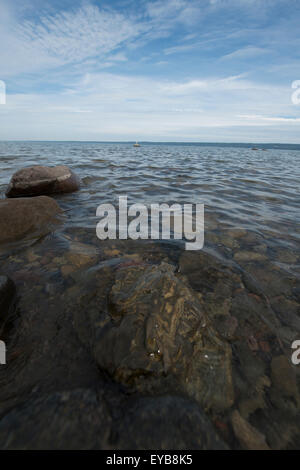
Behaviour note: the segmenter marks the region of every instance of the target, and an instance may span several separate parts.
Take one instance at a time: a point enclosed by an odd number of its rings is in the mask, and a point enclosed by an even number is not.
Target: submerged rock
[[[13,305],[15,294],[15,286],[13,282],[6,276],[0,275],[0,334],[1,332],[10,312],[11,312]]]
[[[127,241],[99,246],[85,243],[84,232],[74,238],[48,237],[20,254],[5,259],[1,269],[18,284],[18,314],[6,342],[8,354],[7,367],[0,370],[0,448],[23,448],[176,449],[254,448],[293,449],[300,446],[299,421],[298,369],[289,363],[290,343],[286,351],[277,335],[280,323],[255,276],[254,265],[249,263],[249,275],[234,262],[204,251],[197,253],[175,251],[167,246],[132,243]],[[275,293],[280,286],[279,277],[273,273]],[[291,294],[281,277],[286,294]]]
[[[258,252],[252,251],[239,251],[234,255],[234,259],[239,262],[241,261],[250,262],[255,261],[259,262],[266,261],[267,259],[267,257],[263,254]]]
[[[25,449],[38,450],[42,449],[61,450],[77,450],[86,449],[109,450],[147,449],[168,450],[195,449],[199,450],[210,449],[228,449],[227,445],[221,440],[209,420],[201,410],[198,405],[183,398],[170,396],[160,397],[146,397],[127,401],[122,412],[113,421],[112,416],[116,412],[108,406],[107,400],[93,389],[78,389],[70,391],[57,392],[43,397],[31,398],[21,405],[9,411],[0,423],[0,449],[5,450],[16,450]],[[115,393],[110,389],[111,394]]]
[[[154,393],[177,390],[194,398],[207,409],[222,410],[229,408],[233,402],[233,391],[231,371],[231,346],[221,338],[213,327],[200,302],[188,285],[174,273],[174,267],[165,263],[158,265],[134,265],[121,267],[117,272],[108,296],[108,305],[101,308],[98,315],[91,305],[85,307],[85,315],[89,316],[85,320],[83,312],[75,317],[75,325],[83,341],[92,341],[92,347],[95,358],[100,368],[109,373],[116,381],[129,386],[134,390]],[[86,325],[90,325],[91,331],[86,331]]]
[[[234,432],[237,438],[241,444],[244,449],[253,450],[270,450],[269,446],[267,445],[265,436],[256,429],[241,416],[239,412],[236,409],[232,414],[231,420]]]
[[[50,232],[53,228],[54,224],[58,222],[57,216],[62,212],[58,204],[51,198],[45,196],[41,196],[36,198],[21,198],[13,200],[4,200],[0,201],[0,244],[12,243],[24,238],[29,239],[33,239],[38,238]]]
[[[118,426],[118,431],[120,439],[117,443],[118,449],[139,449],[175,450],[179,449],[200,450],[224,450],[228,449],[227,445],[221,440],[209,419],[197,404],[181,397],[167,396],[161,397],[143,397],[135,400],[127,408],[124,418]]]
[[[44,397],[34,398],[10,411],[0,422],[0,449],[20,450],[24,449],[39,450],[49,449],[56,450],[104,449],[108,447],[108,441],[110,430],[110,418],[104,401],[99,402],[97,395],[93,390],[80,389],[76,390],[54,393]]]
[[[271,376],[272,382],[275,388],[285,397],[291,397],[299,407],[300,401],[300,397],[297,384],[297,378],[294,372],[292,365],[286,356],[280,355],[272,359],[271,366]]]
[[[43,195],[59,193],[67,193],[77,191],[80,185],[80,180],[74,172],[66,166],[46,167],[37,165],[17,171],[13,176],[6,192],[6,196],[10,198],[14,197],[31,196]]]

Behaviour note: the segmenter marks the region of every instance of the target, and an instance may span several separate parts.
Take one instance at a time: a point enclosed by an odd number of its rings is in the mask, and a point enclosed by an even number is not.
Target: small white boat
[[[140,145],[137,140],[136,143],[135,142],[134,147],[140,147]]]

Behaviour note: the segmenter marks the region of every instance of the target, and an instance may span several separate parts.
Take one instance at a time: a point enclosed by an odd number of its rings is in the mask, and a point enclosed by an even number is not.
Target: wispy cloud
[[[271,52],[268,49],[260,47],[248,46],[234,51],[223,56],[221,60],[239,59],[237,60],[244,59],[254,58],[258,56],[264,55]]]
[[[141,32],[142,27],[134,23],[119,13],[100,10],[95,6],[87,5],[74,12],[64,13],[59,13],[52,17],[40,17],[38,25],[33,22],[27,21],[15,31],[20,39],[33,47],[43,51],[51,56],[60,59],[65,63],[79,61],[92,57],[99,54],[103,55],[114,50],[127,40],[131,40]]]
[[[197,43],[187,44],[183,44],[166,48],[164,51],[165,54],[168,55],[190,51],[198,47],[199,43],[200,42],[195,42]]]
[[[212,92],[216,94],[221,91],[238,90],[249,90],[258,89],[260,90],[267,89],[264,85],[246,80],[243,75],[224,77],[226,78],[213,78],[206,80],[193,80],[181,83],[177,83],[171,82],[166,84],[162,86],[163,91],[168,94],[179,95],[184,95],[197,92],[202,91]]]
[[[300,78],[298,60],[300,5],[298,0],[169,0],[133,0],[113,3],[108,0],[65,0],[61,2],[45,0],[41,9],[39,0],[0,0],[0,42],[6,46],[0,49],[1,76],[7,83],[7,105],[0,107],[0,138],[83,139],[133,138],[188,139],[230,138],[234,140],[245,139],[256,132],[270,139],[272,135],[283,140],[299,139],[300,108],[291,104],[291,82]]]
[[[279,97],[281,96],[280,108],[289,113],[289,107],[284,105],[285,100],[284,95],[288,90],[273,87],[267,89],[265,85],[249,81],[242,77],[232,77],[184,82],[106,73],[88,74],[73,84],[72,88],[60,93],[12,95],[5,110],[5,120],[1,128],[2,136],[6,136],[12,125],[20,138],[93,140],[141,138],[146,139],[205,139],[205,135],[211,135],[209,129],[223,129],[223,141],[226,135],[231,135],[228,130],[235,128],[236,136],[235,140],[239,140],[241,133],[239,129],[268,128],[280,123],[276,118]],[[265,122],[258,118],[273,101],[272,113]],[[254,95],[259,103],[256,109],[261,114],[253,115],[253,99]],[[281,136],[284,141],[287,137],[288,127],[285,121],[286,130]],[[289,124],[298,125],[297,118]],[[26,115],[26,121],[19,118]],[[55,119],[55,126],[51,125]]]
[[[238,116],[238,117],[249,120],[262,121],[270,123],[288,123],[286,124],[295,123],[300,123],[300,118],[294,117],[287,117],[273,116],[275,117],[256,115],[242,115]]]
[[[0,61],[5,65],[6,75],[11,69],[11,73],[34,70],[38,67],[50,68],[75,63],[80,63],[91,58],[96,57],[102,60],[127,42],[133,40],[145,30],[145,26],[136,22],[132,18],[127,18],[122,14],[106,10],[100,10],[96,5],[86,4],[73,11],[63,11],[51,16],[40,16],[36,21],[30,20],[25,21],[21,24],[12,24],[9,31],[3,31],[2,35],[6,37],[7,48],[1,48],[0,55]],[[107,59],[111,61],[122,61],[126,60],[124,53],[117,53]]]

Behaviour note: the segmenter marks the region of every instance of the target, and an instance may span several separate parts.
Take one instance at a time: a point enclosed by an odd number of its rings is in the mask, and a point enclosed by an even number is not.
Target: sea
[[[234,408],[252,425],[265,435],[266,441],[271,448],[298,448],[300,443],[299,415],[300,397],[299,392],[300,366],[292,362],[293,344],[300,339],[300,145],[251,143],[247,144],[140,142],[140,147],[133,147],[134,142],[10,142],[0,142],[0,198],[4,199],[6,189],[12,176],[17,170],[34,165],[67,165],[81,178],[81,189],[74,193],[52,195],[64,211],[64,219],[54,232],[36,241],[33,246],[0,254],[1,273],[10,276],[16,284],[20,301],[20,321],[22,326],[14,338],[16,349],[27,348],[27,343],[33,342],[41,353],[51,339],[43,340],[53,330],[53,341],[59,338],[55,325],[64,322],[63,299],[66,292],[73,294],[78,282],[82,285],[90,267],[83,264],[92,251],[91,247],[96,248],[99,263],[114,266],[121,259],[160,262],[164,259],[184,267],[187,280],[205,301],[217,318],[225,318],[227,331],[235,331],[237,322],[241,321],[242,339],[232,333],[229,341],[232,346],[235,395]],[[96,214],[98,205],[110,203],[118,207],[120,196],[128,196],[128,204],[204,204],[204,245],[202,250],[209,260],[206,267],[205,258],[194,256],[185,259],[184,246],[175,240],[154,242],[146,246],[143,240],[103,242],[97,238],[96,227],[99,220]],[[11,383],[17,383],[23,400],[32,383],[18,384],[18,375],[29,379],[33,362],[20,359],[12,373]],[[218,416],[219,429],[224,439],[233,447],[237,445],[230,430],[230,412],[226,412],[229,419],[222,425],[222,417]],[[50,324],[46,335],[42,319],[49,323],[48,308],[52,303],[60,316]],[[2,400],[10,406],[11,389],[3,387]],[[62,371],[60,388],[63,389],[64,374],[69,377],[66,358]],[[239,289],[249,288],[248,297],[240,297]],[[197,274],[197,259],[199,259],[199,274]],[[242,277],[248,281],[240,285]],[[42,371],[36,380],[42,380]],[[35,331],[32,322],[38,323]],[[91,380],[86,372],[86,381]]]

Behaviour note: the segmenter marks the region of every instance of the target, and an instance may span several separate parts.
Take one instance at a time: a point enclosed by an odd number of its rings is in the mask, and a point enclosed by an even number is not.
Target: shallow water
[[[277,381],[272,358],[285,356],[290,361],[292,340],[300,339],[300,190],[300,149],[268,146],[266,151],[252,151],[251,147],[200,145],[144,144],[139,149],[124,143],[82,143],[9,142],[0,144],[0,197],[5,197],[5,190],[12,174],[20,168],[36,164],[47,165],[65,164],[71,167],[82,179],[81,189],[77,193],[54,196],[65,212],[64,223],[52,234],[41,240],[33,246],[12,254],[3,254],[1,271],[9,276],[16,282],[21,300],[20,309],[24,330],[15,341],[18,348],[26,350],[27,319],[41,312],[46,316],[49,302],[54,310],[60,309],[60,297],[77,283],[82,284],[90,266],[112,266],[120,260],[157,263],[167,259],[181,269],[195,291],[200,292],[209,308],[220,318],[242,312],[244,300],[238,298],[238,288],[227,288],[237,283],[236,273],[240,273],[249,292],[251,302],[243,314],[249,316],[249,333],[245,325],[241,334],[256,359],[248,363],[242,346],[232,338],[234,376],[239,393],[234,404],[249,421],[266,435],[269,445],[274,448],[296,447],[300,441],[299,430],[290,424],[297,415],[300,399],[293,385],[282,395],[278,386],[267,385]],[[218,260],[214,266],[217,278],[208,280],[207,287],[201,276],[205,267],[200,258],[186,258],[182,246],[175,243],[114,241],[100,242],[96,236],[96,208],[101,203],[117,203],[120,195],[127,195],[130,203],[205,203],[205,241],[204,252]],[[80,372],[80,385],[90,386],[97,375],[91,364],[86,374]],[[267,330],[254,332],[255,327],[252,313],[264,318]],[[231,446],[237,446],[229,431],[224,431],[225,422],[218,431]],[[22,378],[26,373],[24,359],[14,366]],[[36,347],[42,349],[49,340],[47,332],[44,338],[37,340]],[[299,382],[300,366],[291,366],[295,380]],[[239,384],[253,382],[253,395]],[[264,399],[258,390],[261,383],[266,383]],[[42,325],[38,322],[33,338],[41,334]],[[232,271],[223,273],[219,262],[229,266]],[[25,397],[25,392],[31,385],[20,387],[20,396]],[[9,404],[14,401],[6,391],[3,395]],[[61,390],[66,385],[54,374]],[[78,254],[83,258],[82,264],[75,258]],[[47,319],[48,329],[55,328]],[[242,367],[246,378],[239,375]],[[52,387],[45,381],[45,390]],[[280,431],[286,436],[281,442]],[[74,254],[65,258],[66,251]],[[252,397],[257,393],[257,403]],[[70,377],[68,385],[74,383]]]
[[[154,202],[205,202],[206,214],[212,214],[221,226],[229,226],[255,230],[263,234],[271,231],[278,235],[277,240],[286,232],[297,242],[300,236],[299,218],[300,210],[299,185],[300,173],[300,150],[269,149],[265,151],[254,151],[248,148],[177,145],[145,145],[137,149],[130,144],[62,143],[11,143],[0,144],[0,193],[2,197],[12,173],[18,169],[35,164],[48,165],[63,164],[68,165],[80,175],[83,181],[82,189],[79,193],[58,197],[63,206],[70,210],[68,224],[75,226],[95,226],[95,221],[93,217],[97,206],[104,202],[116,202],[119,195],[127,194],[130,200],[147,204]]]
[[[5,190],[13,172],[21,168],[35,164],[48,165],[65,164],[74,169],[82,179],[82,189],[74,194],[55,196],[68,215],[63,230],[77,227],[94,229],[98,220],[95,215],[98,205],[107,202],[117,205],[119,196],[128,195],[128,203],[142,203],[148,205],[154,202],[163,203],[205,203],[205,234],[207,245],[211,242],[231,258],[237,249],[227,235],[227,229],[245,229],[252,232],[249,242],[250,248],[264,253],[268,262],[294,274],[300,274],[299,256],[300,230],[300,150],[269,148],[265,151],[254,151],[248,148],[190,145],[148,144],[136,149],[131,144],[65,143],[42,143],[8,142],[0,144],[0,197],[4,197]],[[241,249],[248,249],[247,243],[242,243]]]

